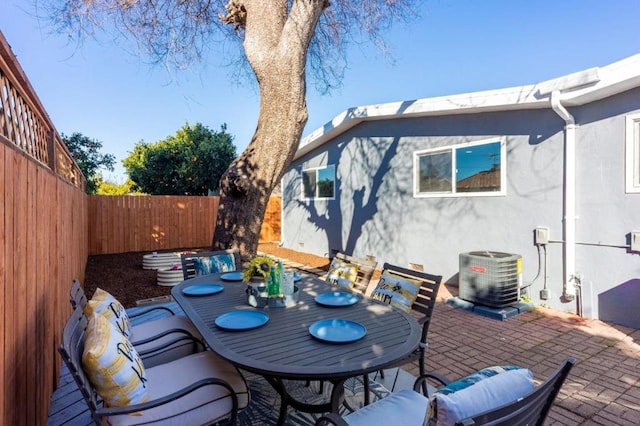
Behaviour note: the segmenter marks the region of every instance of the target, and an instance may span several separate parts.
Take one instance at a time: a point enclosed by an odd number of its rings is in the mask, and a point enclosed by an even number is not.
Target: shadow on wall
[[[599,294],[598,298],[599,306],[599,319],[603,321],[630,327],[640,329],[640,279],[632,279],[608,290]]]

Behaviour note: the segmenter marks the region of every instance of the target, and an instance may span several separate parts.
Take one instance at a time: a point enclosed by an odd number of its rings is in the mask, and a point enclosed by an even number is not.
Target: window
[[[333,199],[335,192],[335,166],[326,166],[328,167],[305,170],[302,171],[303,193],[303,198],[312,199]]]
[[[626,193],[640,193],[640,114],[633,114],[626,117],[626,173]]]
[[[505,153],[506,141],[502,138],[422,151],[414,152],[414,196],[419,197],[448,196],[478,196],[505,195],[506,176]]]

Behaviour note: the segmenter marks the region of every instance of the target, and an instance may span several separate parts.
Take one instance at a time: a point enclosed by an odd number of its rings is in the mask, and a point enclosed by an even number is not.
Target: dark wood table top
[[[379,370],[408,354],[418,347],[421,331],[417,322],[411,315],[389,306],[364,297],[354,305],[346,307],[327,307],[316,303],[314,299],[318,294],[338,290],[314,276],[305,275],[296,285],[301,289],[298,303],[294,307],[257,309],[248,305],[246,291],[247,285],[241,282],[222,281],[217,274],[185,280],[172,289],[172,295],[212,349],[221,356],[239,367],[262,375],[283,379],[319,380],[343,379]],[[349,343],[327,343],[314,338],[309,332],[309,326],[315,322],[324,319],[344,319],[358,322],[366,327],[367,333],[363,339]],[[269,321],[259,328],[242,331],[228,331],[215,326],[215,320],[219,315],[237,310],[259,310],[269,315]],[[224,284],[224,290],[218,294],[203,296],[190,296],[183,294],[182,290],[187,287],[206,283]]]

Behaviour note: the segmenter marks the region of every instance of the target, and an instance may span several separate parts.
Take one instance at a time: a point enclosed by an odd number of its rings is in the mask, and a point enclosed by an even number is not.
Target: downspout
[[[576,295],[576,257],[575,255],[576,245],[576,161],[575,134],[576,126],[574,118],[561,103],[560,98],[560,93],[557,89],[551,92],[550,101],[552,109],[565,121],[564,134],[564,143],[565,151],[564,160],[565,164],[564,173],[565,186],[564,193],[564,221],[563,238],[564,242],[563,255],[564,276],[563,283],[563,298],[567,300],[574,300]]]

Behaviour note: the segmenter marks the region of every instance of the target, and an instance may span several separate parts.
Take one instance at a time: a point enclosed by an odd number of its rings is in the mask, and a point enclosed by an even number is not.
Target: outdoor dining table
[[[262,375],[276,390],[281,396],[281,403],[278,424],[284,424],[288,406],[308,413],[337,412],[344,397],[344,380],[385,368],[415,350],[419,344],[421,329],[415,319],[409,314],[394,307],[360,296],[358,302],[348,306],[331,307],[315,302],[316,296],[339,289],[314,276],[306,274],[296,283],[299,299],[294,306],[255,308],[248,304],[247,285],[240,281],[223,281],[220,274],[211,274],[183,281],[172,289],[172,295],[203,337],[210,349],[239,368]],[[310,326],[318,321],[336,319],[356,322],[366,327],[366,334],[358,340],[341,343],[327,342],[311,335]],[[285,383],[287,379],[307,381],[324,380],[331,382],[333,386],[330,401],[321,404],[313,405],[295,399],[288,393]],[[268,314],[268,321],[260,327],[240,331],[224,329],[216,325],[216,319],[224,314],[236,312],[256,312]],[[221,285],[222,290],[214,294],[201,295],[187,288],[206,284]],[[185,290],[196,294],[185,294]]]

